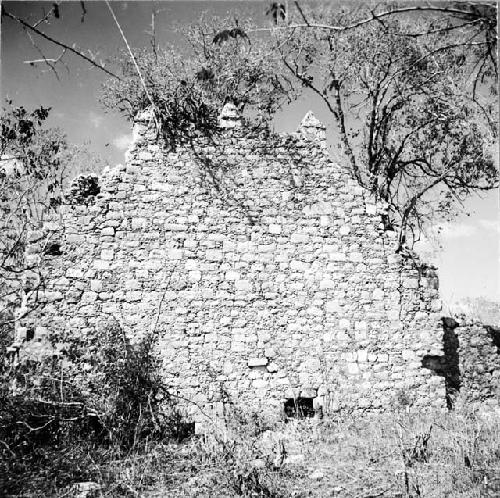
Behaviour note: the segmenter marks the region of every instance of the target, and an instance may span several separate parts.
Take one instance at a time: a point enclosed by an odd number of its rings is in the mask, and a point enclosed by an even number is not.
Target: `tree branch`
[[[21,25],[25,28],[30,30],[34,32],[43,38],[69,51],[88,62],[93,66],[101,70],[110,76],[120,80],[121,78],[107,69],[103,66],[97,63],[90,58],[85,55],[81,52],[66,44],[55,39],[31,25],[24,20],[6,11],[2,5],[1,14],[13,20]]]
[[[260,32],[280,30],[284,30],[294,28],[315,28],[330,31],[341,32],[353,29],[368,23],[375,21],[380,22],[380,19],[386,17],[396,14],[415,12],[440,12],[449,14],[453,16],[464,17],[478,16],[475,13],[467,10],[458,9],[447,7],[419,6],[409,7],[399,8],[378,13],[372,13],[372,16],[345,26],[337,26],[328,24],[316,23],[298,23],[281,26],[266,27],[247,30],[247,32]],[[477,19],[483,19],[481,16]]]

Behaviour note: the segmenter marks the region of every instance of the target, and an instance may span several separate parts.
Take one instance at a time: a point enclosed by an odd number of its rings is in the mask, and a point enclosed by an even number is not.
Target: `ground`
[[[148,454],[117,462],[113,483],[109,482],[103,489],[104,496],[185,497],[232,497],[236,496],[291,497],[357,497],[361,498],[388,497],[492,497],[500,495],[500,417],[492,412],[462,411],[429,415],[413,415],[406,413],[364,416],[347,416],[337,420],[294,420],[267,428],[247,419],[235,433],[236,427],[176,444],[157,446]]]

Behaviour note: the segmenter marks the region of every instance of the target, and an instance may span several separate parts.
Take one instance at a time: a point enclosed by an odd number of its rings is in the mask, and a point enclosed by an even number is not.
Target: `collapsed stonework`
[[[309,112],[296,134],[280,135],[245,128],[233,118],[219,121],[224,131],[213,141],[203,137],[165,153],[157,141],[148,112],[139,115],[134,126],[134,141],[126,155],[126,165],[105,171],[84,202],[73,194],[54,219],[41,228],[58,245],[59,253],[45,255],[43,267],[43,292],[37,292],[38,307],[18,328],[18,340],[34,344],[48,337],[82,337],[114,319],[129,336],[139,338],[150,332],[157,334],[165,381],[180,398],[187,419],[203,424],[206,411],[222,412],[229,402],[276,416],[294,399],[328,413],[349,410],[389,410],[402,403],[414,409],[440,409],[446,406],[446,380],[424,361],[444,355],[437,278],[434,269],[420,263],[411,253],[396,253],[396,233],[383,229],[384,209],[328,156],[324,127]],[[32,245],[30,258],[39,258],[40,248]],[[55,347],[64,350],[64,342],[56,342]]]

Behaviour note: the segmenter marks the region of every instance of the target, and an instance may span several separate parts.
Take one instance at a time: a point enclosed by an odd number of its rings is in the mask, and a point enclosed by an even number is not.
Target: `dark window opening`
[[[61,244],[59,243],[50,243],[45,249],[44,254],[50,256],[59,256],[63,254],[61,250]]]
[[[310,418],[314,417],[315,413],[313,402],[313,398],[300,398],[291,398],[286,400],[284,404],[284,412],[286,417],[293,418]]]
[[[487,331],[493,343],[496,347],[497,351],[500,355],[500,328],[491,326],[484,326]]]
[[[27,329],[26,334],[26,341],[30,341],[34,339],[35,332],[34,328],[31,327]]]
[[[177,441],[181,442],[192,437],[195,433],[195,423],[191,422],[179,421],[174,427],[173,434]]]
[[[443,356],[433,355],[425,355],[422,360],[422,366],[433,371],[440,376],[446,376],[446,368],[445,359]]]

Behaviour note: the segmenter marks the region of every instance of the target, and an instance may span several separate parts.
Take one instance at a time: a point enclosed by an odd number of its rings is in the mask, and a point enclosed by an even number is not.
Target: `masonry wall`
[[[138,339],[152,329],[158,336],[164,377],[173,392],[182,395],[187,416],[199,422],[204,418],[199,409],[225,401],[278,415],[286,398],[310,398],[325,411],[391,409],[403,403],[418,409],[445,407],[445,380],[421,364],[425,356],[443,354],[436,274],[410,257],[396,254],[396,233],[383,230],[383,209],[338,166],[328,158],[323,127],[309,116],[297,135],[277,136],[236,128],[224,131],[215,144],[202,138],[169,154],[162,152],[145,120],[136,122],[133,142],[125,165],[103,173],[99,195],[72,201],[63,207],[57,219],[43,228],[61,243],[62,255],[45,258],[45,292],[38,295],[43,304],[31,317],[36,339],[53,336],[62,344],[65,337],[86,337],[112,318],[120,323],[128,335]]]
[[[460,316],[457,320],[448,317],[443,319],[444,324],[445,348],[445,367],[444,371],[448,395],[452,404],[461,404],[480,403],[497,407],[500,403],[500,327],[485,325],[469,319],[465,316]]]

